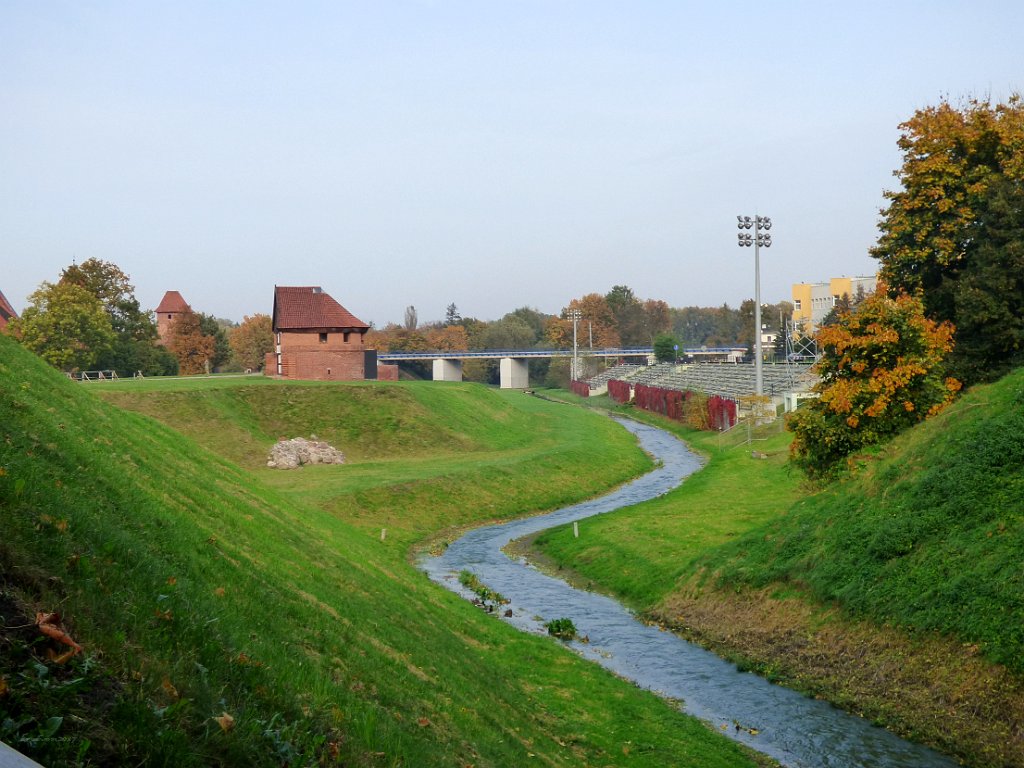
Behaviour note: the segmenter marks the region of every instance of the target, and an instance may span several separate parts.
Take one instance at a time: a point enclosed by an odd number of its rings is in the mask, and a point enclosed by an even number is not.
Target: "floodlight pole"
[[[577,325],[582,316],[581,310],[574,309],[569,311],[569,315],[573,322],[573,355],[572,362],[571,381],[576,381],[578,373],[577,344]]]
[[[759,262],[759,247],[771,247],[771,235],[766,232],[771,229],[771,221],[769,217],[755,215],[755,217],[745,216],[737,216],[738,222],[738,229],[742,230],[754,228],[754,234],[739,232],[738,237],[738,245],[743,248],[753,245],[755,257],[755,315],[754,319],[755,329],[755,393],[758,397],[763,395],[763,374],[760,289]]]

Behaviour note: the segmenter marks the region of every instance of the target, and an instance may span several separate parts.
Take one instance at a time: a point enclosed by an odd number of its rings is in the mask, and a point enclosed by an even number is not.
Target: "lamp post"
[[[571,381],[576,381],[578,373],[577,348],[577,325],[583,315],[579,309],[574,309],[569,311],[569,316],[573,323],[573,352],[571,376]]]
[[[761,316],[759,266],[759,250],[762,246],[767,248],[771,246],[771,235],[766,233],[771,229],[771,219],[766,216],[738,216],[738,245],[743,248],[753,245],[755,257],[755,316],[754,320],[755,330],[755,393],[758,397],[763,395],[762,343],[761,336]],[[754,228],[754,234],[742,231]]]

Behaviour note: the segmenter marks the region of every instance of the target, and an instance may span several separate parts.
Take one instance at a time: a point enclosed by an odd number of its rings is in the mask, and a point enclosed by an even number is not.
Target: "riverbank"
[[[622,598],[643,615],[768,678],[832,702],[920,742],[932,745],[974,766],[1024,766],[1024,699],[1020,674],[990,657],[999,648],[954,632],[941,632],[851,613],[837,599],[823,599],[804,587],[796,569],[771,579],[780,570],[777,562],[833,526],[833,516],[857,516],[858,502],[800,518],[789,494],[810,495],[799,487],[799,477],[785,470],[785,450],[757,451],[768,459],[751,460],[750,447],[719,452],[715,435],[688,434],[683,436],[711,459],[705,470],[667,498],[587,523],[578,540],[565,528],[538,535],[533,557],[576,584]],[[1019,496],[999,509],[989,529],[999,538],[1018,530]],[[931,577],[932,596],[921,595],[919,606],[939,609],[944,578],[954,584],[955,572]],[[737,490],[752,484],[761,485],[759,521],[750,519],[750,493],[739,504],[731,500]],[[802,561],[809,568],[829,550],[817,549]],[[985,586],[980,582],[960,588],[966,600]],[[1004,643],[1020,629],[1012,622],[1005,622]],[[640,414],[640,418],[682,432],[660,418]],[[968,616],[984,629],[986,617],[978,609]],[[983,562],[1000,541],[973,558]],[[711,560],[706,554],[726,546],[723,556]],[[751,561],[748,553],[763,550],[760,560]],[[887,495],[889,488],[874,491],[875,498]],[[959,521],[946,528],[951,539]],[[718,583],[723,567],[730,578]],[[978,492],[972,482],[964,491]],[[526,541],[515,546],[522,553]]]

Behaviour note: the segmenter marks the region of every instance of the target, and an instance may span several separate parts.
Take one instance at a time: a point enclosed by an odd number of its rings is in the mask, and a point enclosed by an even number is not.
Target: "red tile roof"
[[[178,291],[167,291],[159,305],[154,312],[159,313],[172,313],[190,311],[190,307]]]
[[[5,321],[18,316],[2,292],[0,290],[0,323]]]
[[[358,319],[319,287],[294,287],[276,286],[273,315],[273,330],[324,329],[369,329],[369,325]]]

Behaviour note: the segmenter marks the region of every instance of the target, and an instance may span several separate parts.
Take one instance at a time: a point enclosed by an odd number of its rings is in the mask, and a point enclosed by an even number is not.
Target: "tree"
[[[672,327],[671,311],[667,303],[662,300],[649,299],[643,302],[644,326],[646,335],[652,339],[659,334],[671,333]]]
[[[138,371],[148,375],[162,375],[177,372],[177,364],[173,356],[157,344],[157,327],[151,312],[141,310],[129,277],[115,264],[91,257],[81,264],[74,264],[61,271],[60,283],[77,285],[88,291],[98,299],[107,313],[116,338],[107,350],[97,357],[93,364],[96,368],[117,370],[124,375]]]
[[[848,294],[843,293],[822,320],[820,326],[824,327],[836,325],[842,317],[850,313],[854,306],[853,302]]]
[[[961,303],[967,294],[957,289],[960,280],[974,273],[978,255],[985,242],[995,236],[983,214],[993,199],[993,187],[1024,182],[1024,99],[1016,93],[1004,105],[973,99],[958,108],[944,101],[937,106],[921,109],[899,127],[902,131],[898,144],[903,153],[903,164],[896,174],[902,189],[885,193],[890,205],[882,212],[879,239],[871,254],[881,262],[881,277],[894,297],[903,292],[922,295],[926,316],[937,321],[950,321],[959,329],[977,328],[984,323],[963,315],[981,306]],[[968,343],[952,362],[959,373],[968,372],[968,380],[985,373],[982,362],[964,357],[974,346]],[[996,303],[1011,301],[1008,284],[989,284],[997,293]]]
[[[615,317],[605,297],[599,294],[593,293],[571,301],[558,317],[549,318],[545,328],[545,339],[553,346],[564,349],[572,347],[573,335],[573,324],[569,314],[572,310],[580,310],[581,318],[577,326],[577,342],[579,346],[589,346],[590,338],[592,333],[594,346],[600,348],[621,346],[621,340],[618,333]]]
[[[412,305],[410,305],[405,309],[404,318],[404,328],[408,331],[414,331],[418,325],[418,316],[416,308]]]
[[[200,327],[202,334],[214,339],[214,348],[209,360],[210,369],[219,370],[231,357],[231,348],[229,343],[228,332],[234,328],[235,324],[230,320],[215,317],[205,313],[199,313]]]
[[[884,442],[908,427],[943,409],[953,400],[961,382],[945,376],[944,359],[952,347],[953,327],[948,323],[937,323],[925,317],[921,299],[905,295],[892,299],[880,293],[865,300],[856,310],[840,317],[835,325],[821,329],[817,339],[824,352],[817,365],[821,380],[813,389],[820,395],[790,416],[786,426],[795,433],[791,448],[791,460],[811,477],[827,477],[837,472],[843,460],[863,447]]]
[[[662,333],[655,338],[653,346],[655,358],[660,362],[674,362],[677,356],[677,350],[678,344],[677,340],[673,335]]]
[[[274,348],[274,340],[271,316],[259,313],[251,316],[245,316],[242,323],[230,331],[229,342],[233,356],[241,368],[247,370],[263,370],[266,354],[273,352]]]
[[[115,264],[91,257],[80,265],[74,264],[61,271],[60,282],[78,285],[86,289],[98,299],[109,316],[113,330],[120,336],[141,340],[152,340],[156,338],[156,327],[149,313],[142,311],[134,293],[134,287],[130,282],[130,277]]]
[[[620,338],[620,343],[625,346],[643,346],[651,343],[653,335],[649,331],[643,305],[628,286],[616,285],[610,290],[605,299],[615,319],[615,327]]]
[[[5,331],[52,365],[66,371],[89,370],[100,357],[110,350],[116,337],[107,314],[97,297],[80,285],[62,282],[55,284],[44,282],[29,298],[30,304],[19,318],[12,318]]]
[[[953,293],[958,319],[956,342],[951,358],[951,368],[967,381],[982,381],[994,379],[1024,364],[1024,182],[1004,179],[991,183],[975,226],[985,234],[971,239],[967,249],[967,265],[957,280]]]
[[[191,375],[206,372],[211,359],[215,353],[216,341],[214,337],[203,334],[199,315],[190,310],[180,313],[171,326],[166,344],[167,348],[178,360],[179,372],[183,375]]]
[[[468,335],[465,328],[458,324],[437,328],[433,328],[427,331],[427,344],[433,350],[456,351],[463,351],[468,349]]]
[[[451,326],[458,325],[462,319],[454,302],[447,306],[446,312],[445,323],[446,326]]]

